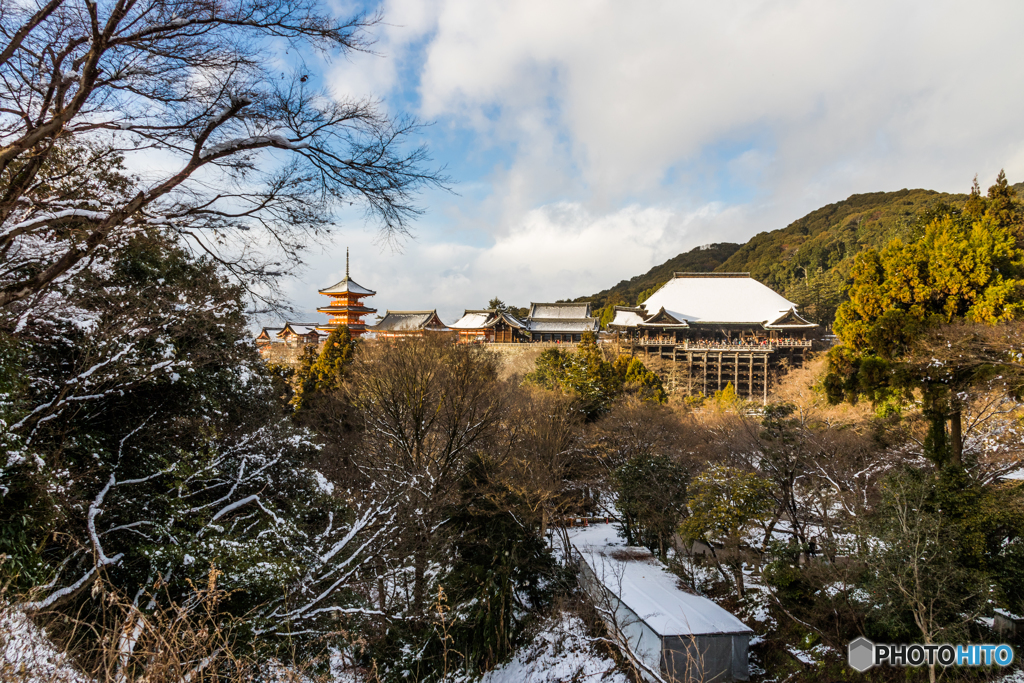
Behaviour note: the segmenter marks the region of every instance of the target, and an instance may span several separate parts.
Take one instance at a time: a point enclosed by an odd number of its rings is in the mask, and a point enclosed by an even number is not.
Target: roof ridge
[[[673,272],[673,278],[751,278],[750,272],[740,272]]]

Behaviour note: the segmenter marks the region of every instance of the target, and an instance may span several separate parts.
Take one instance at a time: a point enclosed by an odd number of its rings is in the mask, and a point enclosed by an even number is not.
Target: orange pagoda
[[[363,335],[367,329],[363,319],[365,315],[375,313],[376,309],[364,306],[361,300],[363,297],[374,296],[376,292],[363,287],[349,278],[349,252],[346,248],[346,271],[345,278],[337,284],[318,291],[323,295],[331,297],[330,305],[317,309],[318,312],[328,315],[330,319],[327,324],[318,326],[317,329],[329,332],[341,325],[347,325],[353,337]]]

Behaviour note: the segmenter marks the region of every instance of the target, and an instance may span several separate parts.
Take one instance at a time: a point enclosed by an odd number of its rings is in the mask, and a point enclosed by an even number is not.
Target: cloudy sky
[[[408,114],[432,123],[421,135],[437,165],[445,165],[455,193],[431,191],[419,200],[426,213],[413,226],[415,237],[396,250],[376,242],[373,229],[356,218],[338,225],[335,243],[309,253],[308,268],[284,286],[302,317],[320,321],[314,309],[325,301],[315,292],[344,276],[344,246],[352,247],[354,280],[379,292],[370,304],[381,310],[436,308],[447,323],[496,296],[516,305],[588,295],[648,269],[684,250],[709,242],[744,241],[758,232],[780,228],[814,209],[857,193],[919,187],[963,193],[977,172],[984,188],[1003,167],[1013,183],[1024,179],[1024,45],[1024,2],[919,0],[657,2],[469,0],[383,0],[384,24],[375,30],[377,55],[360,55],[325,66],[324,85],[338,95],[378,95],[392,114]]]

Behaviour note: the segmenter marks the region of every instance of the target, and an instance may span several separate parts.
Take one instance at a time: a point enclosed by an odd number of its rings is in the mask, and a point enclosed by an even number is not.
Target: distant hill
[[[803,314],[819,323],[831,324],[837,308],[845,296],[845,288],[855,254],[867,247],[880,247],[895,238],[912,239],[932,213],[943,206],[961,207],[969,195],[943,193],[921,189],[858,194],[816,210],[780,229],[756,235],[743,245],[717,244],[680,254],[647,272],[594,295],[578,299],[593,301],[595,309],[613,305],[635,305],[641,293],[668,280],[674,271],[750,272],[752,276],[795,302]],[[1024,196],[1024,182],[1013,186],[1019,195]]]
[[[707,272],[715,270],[729,259],[742,245],[734,243],[716,243],[699,247],[677,255],[664,263],[653,268],[646,273],[621,282],[610,288],[591,296],[578,298],[577,301],[593,301],[592,309],[597,310],[611,303],[618,305],[635,305],[639,294],[644,291],[661,285],[672,277],[673,272]]]

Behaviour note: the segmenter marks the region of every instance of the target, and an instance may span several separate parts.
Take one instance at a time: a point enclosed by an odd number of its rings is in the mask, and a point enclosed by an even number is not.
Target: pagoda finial
[[[349,279],[349,249],[350,248],[346,247],[346,279]]]

